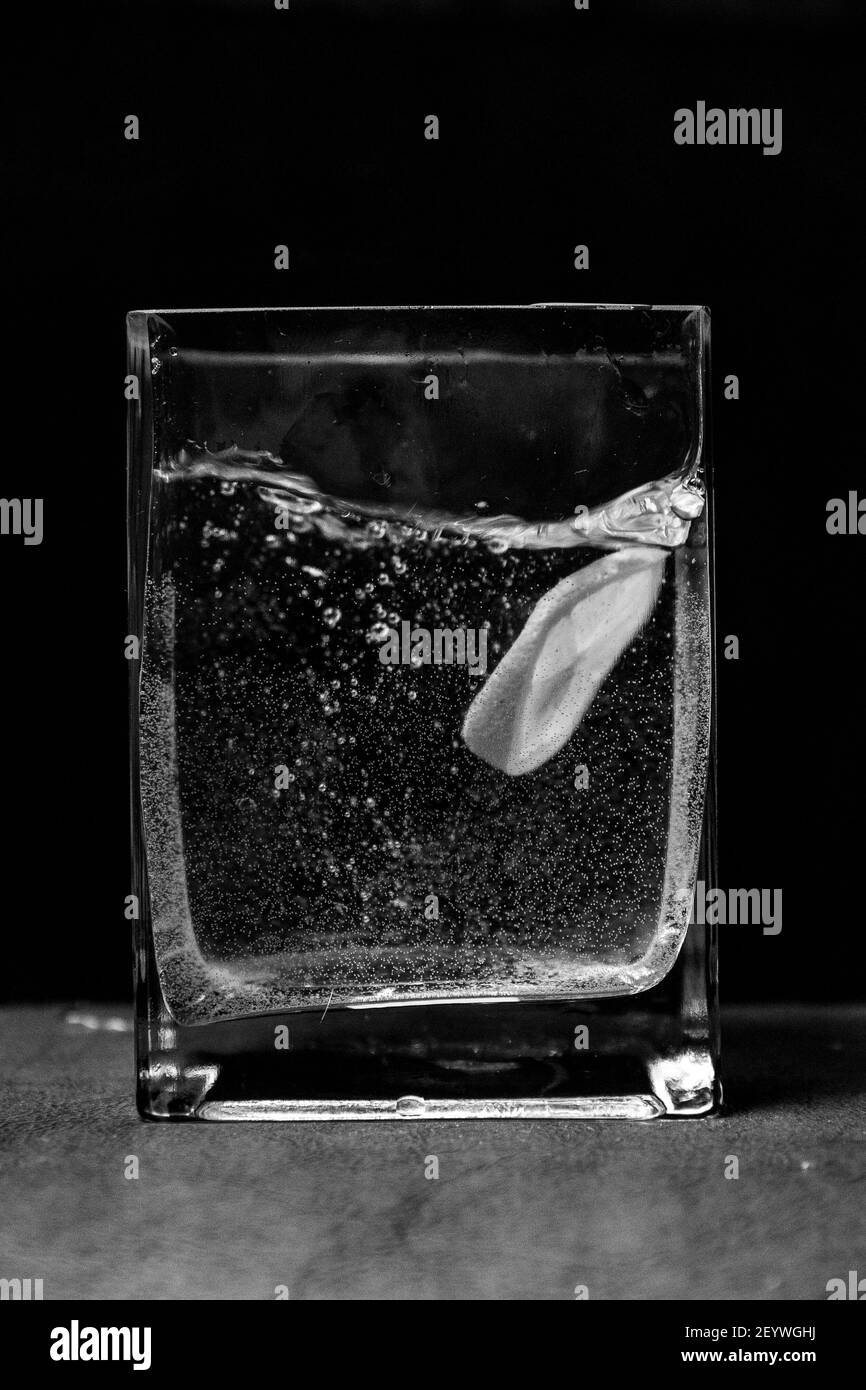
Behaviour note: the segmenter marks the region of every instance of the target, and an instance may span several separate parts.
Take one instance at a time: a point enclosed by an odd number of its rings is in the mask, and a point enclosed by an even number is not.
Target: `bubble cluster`
[[[265,543],[273,533],[273,500],[251,482],[225,491],[216,465],[213,476],[172,477],[160,581],[150,583],[143,683],[142,782],[158,961],[176,1017],[193,1021],[334,1000],[558,995],[633,990],[654,950],[674,954],[682,934],[670,911],[693,871],[700,792],[691,770],[705,757],[706,707],[690,696],[686,671],[707,658],[704,552],[690,551],[687,588],[683,561],[669,559],[658,605],[563,749],[535,772],[509,778],[474,756],[460,738],[464,716],[480,685],[463,665],[382,664],[378,648],[396,624],[488,631],[490,667],[512,646],[538,601],[566,575],[598,558],[599,551],[511,547],[501,525],[494,544],[447,532],[341,517],[337,528],[326,506],[293,511],[276,548]],[[575,789],[576,765],[588,768],[587,786]],[[293,769],[276,788],[275,768]]]

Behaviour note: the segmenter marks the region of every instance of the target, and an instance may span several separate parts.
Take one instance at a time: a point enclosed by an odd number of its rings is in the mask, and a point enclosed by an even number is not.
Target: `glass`
[[[714,929],[689,922],[696,878],[713,885],[711,561],[706,435],[709,314],[698,307],[541,306],[136,312],[128,316],[130,636],[132,750],[133,862],[136,920],[139,1107],[145,1116],[174,1118],[631,1117],[707,1114],[718,1102]]]

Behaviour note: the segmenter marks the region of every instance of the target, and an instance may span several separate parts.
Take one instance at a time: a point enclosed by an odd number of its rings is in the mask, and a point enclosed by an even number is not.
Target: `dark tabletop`
[[[281,1284],[294,1299],[573,1299],[576,1285],[587,1285],[590,1299],[825,1299],[827,1280],[866,1269],[866,1102],[866,1009],[854,1007],[736,1007],[723,1013],[727,1114],[707,1120],[639,1122],[466,1122],[155,1124],[139,1121],[134,1109],[131,1021],[125,1008],[53,1006],[0,1010],[0,1277],[43,1278],[45,1299],[272,1299]],[[438,1156],[440,1179],[425,1179],[425,1157]],[[732,1156],[739,1160],[739,1178],[724,1177]]]

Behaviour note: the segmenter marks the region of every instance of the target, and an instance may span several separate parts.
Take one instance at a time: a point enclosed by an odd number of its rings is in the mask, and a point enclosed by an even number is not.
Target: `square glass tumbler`
[[[701,307],[549,305],[521,307],[361,308],[132,312],[128,318],[129,559],[133,874],[128,914],[135,917],[138,1096],[142,1115],[170,1119],[654,1118],[708,1114],[719,1102],[713,929],[690,920],[696,880],[714,884],[710,491],[707,452],[708,313]]]

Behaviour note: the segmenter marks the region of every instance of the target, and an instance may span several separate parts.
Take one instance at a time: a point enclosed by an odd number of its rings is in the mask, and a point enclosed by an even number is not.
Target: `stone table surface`
[[[293,1299],[411,1300],[574,1299],[576,1285],[586,1285],[591,1299],[673,1299],[824,1300],[827,1281],[866,1268],[866,1007],[738,1006],[723,1013],[727,1114],[706,1120],[640,1122],[467,1122],[156,1124],[139,1121],[134,1108],[131,1022],[128,1009],[57,1005],[0,1009],[0,1277],[43,1278],[45,1299],[271,1299],[282,1285]],[[426,1156],[438,1156],[440,1179],[425,1179]],[[731,1156],[739,1160],[739,1178],[725,1178]]]

